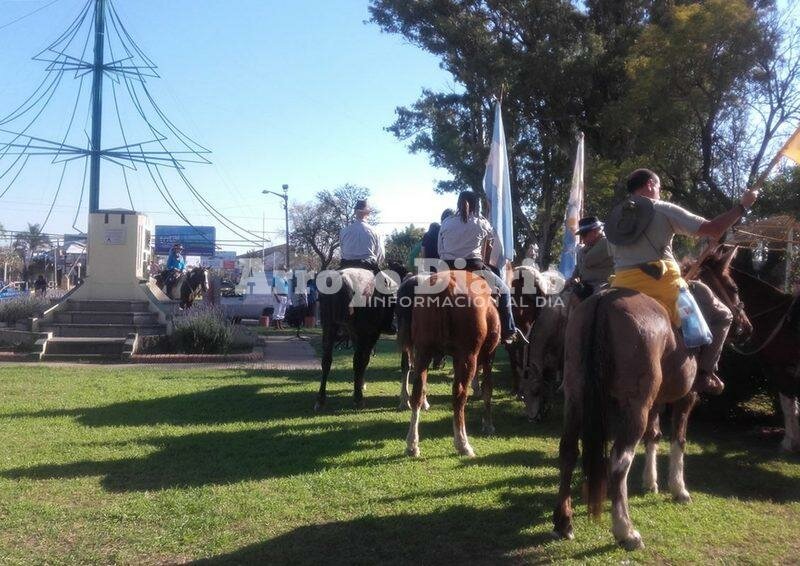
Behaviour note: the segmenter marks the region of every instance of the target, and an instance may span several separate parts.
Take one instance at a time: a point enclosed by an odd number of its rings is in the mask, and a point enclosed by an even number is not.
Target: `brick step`
[[[129,324],[83,324],[61,323],[42,323],[39,328],[43,332],[53,332],[54,337],[84,337],[88,338],[99,337],[104,337],[123,338],[132,333],[136,333],[140,335],[162,335],[166,334],[166,325],[154,324],[133,325]]]
[[[46,354],[41,357],[41,361],[55,361],[96,363],[105,361],[112,362],[118,362],[121,360],[121,356],[117,354]]]
[[[130,301],[108,300],[97,300],[75,301],[67,300],[62,312],[90,311],[93,312],[121,312],[125,313],[136,312],[147,312],[150,304],[146,301]]]
[[[117,359],[121,358],[126,339],[125,338],[93,337],[55,337],[47,341],[45,352],[45,357],[60,355],[83,356],[107,356]]]
[[[154,325],[158,324],[158,315],[147,311],[141,312],[94,311],[79,311],[67,311],[55,313],[53,323],[59,324],[63,323],[78,324],[125,324],[138,326],[141,325]]]

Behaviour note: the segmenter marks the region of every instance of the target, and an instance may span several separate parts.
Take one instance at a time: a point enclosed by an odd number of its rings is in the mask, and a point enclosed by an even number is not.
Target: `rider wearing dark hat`
[[[384,260],[384,248],[381,238],[376,232],[366,221],[367,216],[373,211],[366,199],[359,199],[354,206],[355,221],[340,231],[341,250],[341,259],[340,268],[354,267],[368,269],[377,274],[380,270],[380,265]]]
[[[582,299],[587,297],[603,288],[608,282],[609,277],[613,274],[614,268],[613,257],[606,237],[603,230],[604,224],[595,216],[589,216],[580,219],[576,235],[580,237],[582,244],[576,255],[576,267],[572,277],[575,282],[574,291]]]

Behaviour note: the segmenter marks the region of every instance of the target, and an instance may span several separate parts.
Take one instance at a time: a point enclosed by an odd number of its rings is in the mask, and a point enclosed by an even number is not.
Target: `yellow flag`
[[[782,154],[796,163],[800,164],[800,127],[786,143],[781,151]]]

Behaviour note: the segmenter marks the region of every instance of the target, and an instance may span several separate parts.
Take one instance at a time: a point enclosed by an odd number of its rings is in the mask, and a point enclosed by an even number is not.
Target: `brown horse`
[[[510,287],[512,300],[512,311],[516,325],[529,340],[535,322],[544,305],[544,301],[549,293],[549,283],[546,277],[533,266],[518,266],[514,268]],[[520,384],[526,371],[529,352],[528,344],[523,341],[519,341],[505,346],[509,356],[511,371],[511,395],[521,395]]]
[[[427,293],[420,292],[423,281],[418,276],[405,281],[398,290],[399,318],[398,340],[401,348],[408,353],[411,361],[411,371],[415,376],[411,400],[412,415],[407,440],[407,455],[419,456],[419,420],[426,387],[428,366],[436,354],[447,354],[453,357],[454,379],[453,383],[454,445],[459,454],[474,457],[474,452],[468,441],[465,424],[465,409],[470,381],[480,367],[482,371],[482,392],[485,408],[483,427],[485,433],[490,434],[494,431],[491,412],[491,399],[492,391],[491,372],[494,353],[500,341],[500,323],[498,311],[493,303],[489,286],[478,274],[464,271],[443,271],[430,277],[428,281],[439,292]],[[411,298],[411,305],[405,304]]]
[[[658,428],[658,410],[667,403],[673,404],[673,422],[669,488],[676,501],[686,502],[690,500],[683,478],[683,456],[688,418],[698,396],[692,389],[697,368],[694,352],[684,346],[681,333],[673,332],[667,311],[658,302],[643,294],[627,289],[613,289],[588,298],[572,311],[568,320],[564,376],[565,409],[564,428],[560,444],[560,484],[558,501],[553,516],[555,534],[563,538],[573,538],[571,494],[572,475],[578,456],[578,439],[582,436],[584,472],[590,516],[599,517],[608,485],[611,502],[612,532],[618,542],[629,551],[643,547],[642,538],[631,523],[628,507],[627,478],[638,442],[644,437],[648,445],[645,472],[647,487],[656,488],[655,465],[656,443],[660,435]],[[719,297],[733,311],[739,303],[735,285],[726,274],[731,254],[708,257],[704,264],[726,287],[725,297]],[[747,319],[739,309],[733,324],[740,328]],[[611,430],[615,435],[609,458],[606,446]]]
[[[568,304],[571,299],[571,294],[568,290],[555,295],[548,296],[546,305],[540,309],[536,321],[529,338],[530,343],[527,347],[527,354],[520,389],[520,395],[524,404],[524,412],[530,422],[541,422],[549,409],[553,395],[563,373],[564,343],[569,309]]]
[[[752,324],[752,331],[748,343],[733,347],[739,354],[756,357],[770,383],[778,390],[785,423],[785,433],[780,447],[786,452],[800,452],[800,431],[798,401],[800,394],[800,331],[796,326],[800,320],[798,306],[799,296],[785,293],[765,282],[731,266],[729,273],[738,290],[738,295],[743,302],[742,306]],[[703,268],[698,276],[719,295],[725,294],[725,286],[720,284],[712,271]]]

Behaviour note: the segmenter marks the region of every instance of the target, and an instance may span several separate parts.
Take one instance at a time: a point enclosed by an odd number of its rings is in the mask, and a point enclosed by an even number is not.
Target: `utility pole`
[[[89,212],[93,213],[99,211],[99,197],[102,125],[102,101],[105,31],[105,0],[95,0],[95,30],[92,96],[92,128],[90,166]]]
[[[277,196],[282,199],[285,213],[285,257],[284,261],[287,272],[290,268],[289,243],[288,204],[288,192],[289,184],[282,184],[283,194],[269,190],[262,190],[262,194],[271,194]]]

